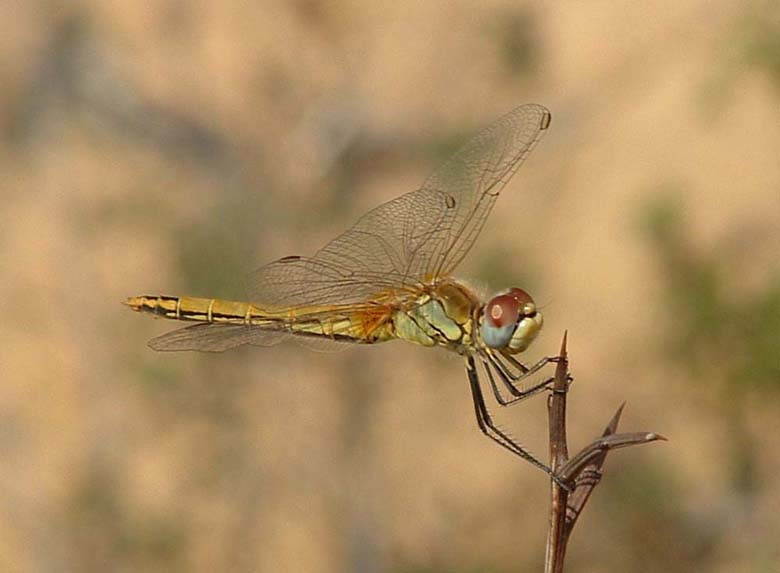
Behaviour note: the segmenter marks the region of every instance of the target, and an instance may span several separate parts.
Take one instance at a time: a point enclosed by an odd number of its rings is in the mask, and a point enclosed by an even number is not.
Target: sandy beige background
[[[367,209],[413,188],[475,130],[522,102],[542,102],[554,113],[551,130],[506,190],[460,274],[488,292],[515,284],[531,290],[546,312],[546,328],[528,358],[554,353],[568,328],[575,385],[570,400],[571,440],[576,447],[597,434],[619,403],[628,401],[623,428],[663,432],[670,442],[616,454],[570,545],[571,571],[775,571],[780,565],[779,431],[780,333],[780,8],[776,2],[368,2],[262,1],[37,2],[5,0],[0,12],[0,571],[193,571],[465,573],[542,570],[548,484],[543,475],[486,440],[476,428],[466,379],[458,358],[398,343],[325,355],[290,345],[217,354],[154,354],[144,343],[174,325],[133,315],[119,304],[127,295],[154,293],[241,298],[245,273],[276,256],[313,252]],[[544,398],[496,414],[533,452],[546,452]]]

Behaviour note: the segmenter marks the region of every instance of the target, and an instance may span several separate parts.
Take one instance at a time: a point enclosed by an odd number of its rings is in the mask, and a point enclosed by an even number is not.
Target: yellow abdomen
[[[219,299],[212,299],[189,297],[153,296],[129,297],[125,304],[138,312],[146,312],[169,319],[205,322],[221,322],[235,324],[263,324],[268,322],[270,314],[247,302],[228,301]]]
[[[241,324],[285,332],[296,335],[321,337],[350,342],[369,343],[379,342],[395,338],[387,307],[379,305],[342,305],[316,306],[287,309],[271,309],[246,302],[190,297],[152,296],[129,297],[125,304],[135,311],[148,313],[167,319],[210,323]]]

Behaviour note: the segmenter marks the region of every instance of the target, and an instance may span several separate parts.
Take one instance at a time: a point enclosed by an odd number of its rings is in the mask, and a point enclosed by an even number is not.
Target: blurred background
[[[375,2],[333,1],[117,2],[4,0],[0,13],[0,571],[264,571],[414,573],[541,571],[547,523],[548,483],[544,475],[496,446],[478,432],[460,359],[400,342],[319,354],[293,344],[217,354],[157,354],[145,342],[177,325],[132,314],[119,303],[129,295],[161,293],[242,299],[246,273],[283,254],[311,254],[371,207],[412,189],[476,130],[523,102],[540,102],[553,110],[551,130],[507,188],[459,274],[485,293],[515,285],[527,288],[544,308],[547,326],[526,360],[555,353],[567,329],[574,382],[569,402],[571,448],[578,449],[599,433],[621,401],[628,401],[622,429],[658,431],[671,441],[615,453],[569,545],[571,571],[777,571],[780,566],[780,351],[780,5],[777,1],[601,2]],[[494,415],[532,451],[546,455],[546,401],[540,397]]]

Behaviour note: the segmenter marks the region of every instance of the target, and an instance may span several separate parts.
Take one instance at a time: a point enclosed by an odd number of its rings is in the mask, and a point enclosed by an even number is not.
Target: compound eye
[[[516,323],[518,319],[520,310],[520,305],[516,297],[511,294],[504,294],[495,297],[490,300],[486,307],[486,318],[489,324],[499,328],[507,325]]]
[[[514,287],[509,290],[507,295],[513,297],[519,304],[520,309],[527,304],[535,304],[533,298],[524,290],[520,288]]]

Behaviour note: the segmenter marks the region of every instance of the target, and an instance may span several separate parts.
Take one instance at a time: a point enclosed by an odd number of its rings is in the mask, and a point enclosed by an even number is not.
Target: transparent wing
[[[422,188],[445,196],[445,203],[450,206],[437,226],[425,266],[425,274],[436,276],[449,275],[470,249],[483,226],[499,194],[550,126],[551,114],[545,107],[537,104],[528,104],[515,109],[484,129],[474,137],[449,160],[429,177]]]
[[[278,343],[287,336],[287,332],[262,329],[254,326],[239,324],[209,323],[200,323],[175,330],[159,336],[149,341],[149,347],[158,351],[184,351],[191,350],[219,352],[242,345],[249,344],[260,346],[271,346]]]
[[[157,351],[192,351],[221,352],[229,349],[248,344],[266,347],[275,345],[293,335],[284,331],[270,331],[260,327],[248,325],[230,325],[215,323],[204,323],[187,326],[164,334],[149,341],[148,346]],[[320,352],[337,352],[345,349],[350,343],[340,340],[335,340],[324,337],[299,337],[295,340],[303,347]]]
[[[258,303],[290,308],[309,305],[354,303],[373,299],[380,293],[406,292],[418,285],[449,274],[471,248],[500,192],[548,128],[551,116],[545,107],[534,103],[518,107],[478,133],[428,178],[420,188],[381,205],[361,217],[354,226],[326,245],[312,257],[285,257],[262,267],[248,277],[250,299]]]

